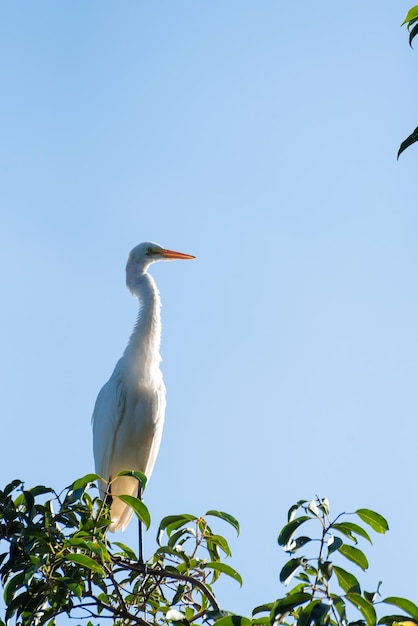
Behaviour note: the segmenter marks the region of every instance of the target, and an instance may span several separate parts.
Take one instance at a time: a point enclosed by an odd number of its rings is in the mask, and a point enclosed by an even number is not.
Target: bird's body
[[[146,271],[150,263],[159,260],[195,258],[189,255],[166,250],[155,243],[143,243],[132,250],[126,268],[127,286],[138,299],[140,306],[137,321],[123,356],[119,360],[109,380],[99,392],[93,414],[93,443],[96,471],[103,479],[99,485],[103,497],[110,482],[110,492],[112,497],[111,512],[112,523],[110,527],[111,531],[123,530],[131,518],[133,510],[116,496],[124,494],[136,496],[139,482],[134,478],[127,476],[115,478],[122,470],[140,471],[149,478],[153,469],[161,441],[166,404],[164,383],[160,367],[161,320],[160,315],[161,301],[155,281]]]

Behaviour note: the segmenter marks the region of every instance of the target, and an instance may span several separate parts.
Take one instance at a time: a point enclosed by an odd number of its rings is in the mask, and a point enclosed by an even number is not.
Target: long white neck
[[[139,299],[139,311],[136,323],[124,354],[132,366],[135,373],[135,378],[139,379],[152,377],[159,374],[159,365],[161,358],[159,351],[161,338],[161,318],[160,314],[161,302],[157,286],[153,278],[148,273],[144,273],[136,278],[135,284],[130,286],[131,291]]]

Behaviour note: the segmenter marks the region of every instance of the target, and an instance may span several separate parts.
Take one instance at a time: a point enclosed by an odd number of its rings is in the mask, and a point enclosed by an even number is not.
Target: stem
[[[122,562],[126,567],[134,571],[138,571],[142,573],[157,577],[164,577],[175,580],[180,580],[188,583],[192,586],[200,589],[208,599],[213,608],[217,611],[220,611],[220,607],[217,602],[214,596],[204,583],[194,577],[184,574],[176,573],[163,569],[152,569],[138,563]]]

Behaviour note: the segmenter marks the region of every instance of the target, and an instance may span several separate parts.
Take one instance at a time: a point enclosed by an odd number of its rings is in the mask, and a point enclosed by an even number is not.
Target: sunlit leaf
[[[279,545],[284,546],[286,545],[291,537],[304,522],[312,520],[313,518],[309,516],[302,516],[287,523],[282,529],[278,537],[278,541]]]
[[[372,544],[372,540],[367,532],[364,528],[357,524],[349,522],[341,522],[332,524],[332,528],[338,531],[351,539],[357,543],[357,539],[355,535],[358,535],[364,538]]]
[[[94,560],[90,557],[84,554],[78,553],[73,554],[68,554],[66,558],[70,561],[87,568],[91,571],[97,573],[104,575],[104,571],[102,567]]]
[[[338,582],[341,588],[346,592],[350,592],[361,593],[360,585],[357,579],[354,575],[340,567],[334,565],[333,570],[337,577]]]
[[[413,6],[408,12],[404,20],[401,25],[402,26],[407,23],[414,19],[418,18],[418,6]]]
[[[115,545],[119,547],[122,551],[123,556],[127,557],[127,558],[135,561],[138,558],[134,551],[128,546],[120,542],[113,542],[112,546],[113,545]]]
[[[138,518],[146,527],[148,529],[151,523],[150,514],[146,506],[142,501],[137,498],[133,496],[127,495],[119,495],[117,497],[133,509]]]
[[[215,544],[217,546],[223,551],[225,555],[230,556],[231,556],[231,551],[228,543],[226,539],[223,537],[219,535],[212,535],[206,539],[208,547],[211,547],[211,544]]]
[[[159,526],[159,530],[171,529],[168,534],[174,530],[175,530],[181,526],[197,519],[195,516],[188,514],[182,514],[180,515],[173,515],[164,517],[161,521]]]
[[[384,599],[383,602],[387,604],[393,605],[403,610],[409,615],[416,621],[418,621],[418,607],[411,601],[407,599],[400,597],[391,596]]]
[[[220,618],[215,622],[216,626],[251,626],[252,622],[251,620],[245,617],[237,615],[229,615]]]
[[[214,570],[225,574],[229,576],[238,582],[242,587],[242,579],[239,573],[227,564],[220,562],[212,562],[214,561],[205,563],[205,568],[213,569]]]
[[[141,472],[137,471],[129,470],[124,470],[120,472],[119,472],[117,476],[118,477],[125,477],[127,476],[135,478],[140,484],[141,485],[141,489],[144,490],[148,479],[147,479],[146,475]]]
[[[77,490],[85,488],[89,483],[93,483],[96,481],[101,480],[101,478],[98,474],[92,473],[88,473],[90,474],[87,474],[81,478],[77,479],[68,489],[72,491],[77,491]]]
[[[377,621],[376,612],[374,607],[369,601],[364,598],[359,594],[355,593],[347,593],[346,597],[362,614],[365,619],[368,626],[375,626]]]
[[[379,619],[378,624],[386,624],[391,625],[394,623],[404,626],[415,626],[418,622],[404,615],[394,614],[396,615],[391,615],[385,616]]]
[[[389,528],[388,524],[385,518],[381,515],[369,509],[363,509],[359,509],[355,512],[363,521],[373,528],[376,532],[384,534]]]
[[[211,510],[206,513],[207,517],[208,515],[217,517],[225,521],[229,524],[233,526],[237,533],[237,535],[239,535],[240,529],[239,522],[231,515],[227,513],[220,511],[215,510]]]
[[[368,561],[364,553],[355,547],[344,544],[337,549],[342,554],[348,559],[356,564],[364,570],[367,570],[368,566]]]

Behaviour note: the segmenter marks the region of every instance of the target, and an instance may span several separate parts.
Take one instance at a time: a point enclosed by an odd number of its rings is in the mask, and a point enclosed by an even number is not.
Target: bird
[[[125,529],[133,514],[133,509],[116,496],[124,494],[133,496],[140,495],[137,479],[131,476],[117,477],[120,471],[129,470],[142,472],[148,479],[152,472],[161,442],[166,406],[166,391],[160,366],[161,318],[160,314],[161,302],[157,285],[147,270],[153,262],[180,259],[194,259],[195,256],[167,249],[154,242],[144,242],[131,249],[126,266],[126,285],[139,302],[138,316],[124,353],[117,363],[109,379],[100,390],[95,403],[92,419],[93,437],[93,448],[96,473],[102,478],[98,482],[101,497],[109,502],[111,520],[109,531],[114,532]],[[140,525],[140,551],[142,550]]]

